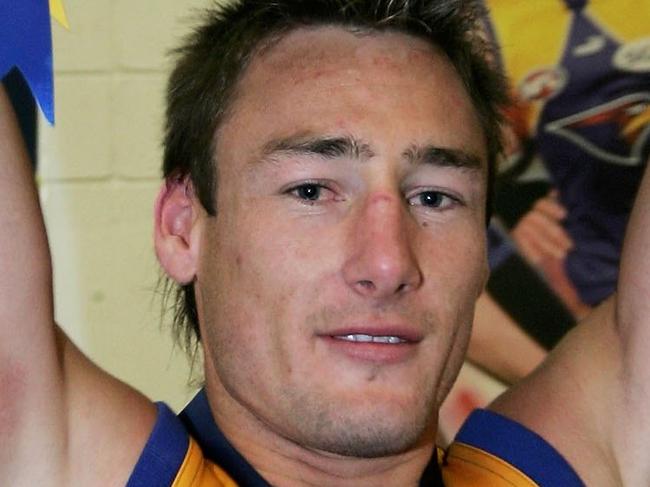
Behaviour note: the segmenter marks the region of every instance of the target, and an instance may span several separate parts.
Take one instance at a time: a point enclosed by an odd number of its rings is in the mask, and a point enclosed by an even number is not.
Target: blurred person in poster
[[[521,252],[544,276],[575,317],[579,318],[614,292],[624,232],[649,151],[650,117],[650,2],[579,0],[548,0],[540,2],[521,2],[509,0],[486,0],[491,13],[489,28],[501,47],[501,63],[510,78],[514,105],[509,114],[516,147],[522,160],[539,160],[548,174],[550,191],[535,202],[512,229],[512,236]]]
[[[624,232],[650,149],[648,141],[650,130],[650,2],[595,0],[546,0],[534,3],[512,0],[485,0],[490,13],[487,31],[500,46],[499,62],[509,78],[513,103],[507,114],[508,159],[502,169],[495,204],[498,220],[489,230],[492,275],[487,292],[478,302],[474,334],[469,351],[470,360],[508,384],[527,374],[574,323],[615,291]],[[442,412],[450,436],[471,409],[488,402],[498,389],[491,379],[473,370],[464,373]],[[564,324],[548,328],[548,323]]]

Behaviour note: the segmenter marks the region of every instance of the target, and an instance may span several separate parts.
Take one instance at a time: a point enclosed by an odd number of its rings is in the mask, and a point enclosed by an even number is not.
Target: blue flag
[[[51,25],[48,0],[0,0],[0,78],[4,77],[13,67],[17,68],[21,72],[32,92],[46,119],[52,124],[54,123],[54,100]]]

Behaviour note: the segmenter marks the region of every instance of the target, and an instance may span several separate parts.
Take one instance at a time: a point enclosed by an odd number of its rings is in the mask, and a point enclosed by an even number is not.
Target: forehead
[[[329,74],[350,74],[358,70],[387,69],[399,69],[407,66],[416,69],[429,63],[439,54],[435,48],[421,39],[401,33],[390,31],[385,32],[354,30],[341,27],[324,27],[302,28],[292,31],[278,40],[270,42],[258,55],[248,74],[254,76],[257,68],[293,75],[316,74],[320,77],[325,77]]]
[[[424,143],[445,146],[471,153],[485,161],[485,142],[475,109],[456,70],[443,52],[424,40],[398,32],[355,32],[339,27],[314,27],[297,29],[271,43],[255,55],[239,82],[230,116],[225,120],[218,140],[224,150],[241,153],[251,144],[263,145],[265,140],[299,134],[353,135],[364,140],[383,139],[377,142],[398,142],[405,146]],[[253,137],[255,142],[232,136],[243,132]]]

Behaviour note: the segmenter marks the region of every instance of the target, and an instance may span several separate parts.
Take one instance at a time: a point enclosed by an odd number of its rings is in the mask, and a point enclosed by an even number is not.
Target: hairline
[[[490,161],[490,154],[487,129],[482,124],[480,111],[464,81],[463,77],[455,64],[440,44],[425,36],[389,24],[384,27],[363,25],[360,23],[327,21],[325,22],[297,23],[272,30],[266,35],[257,40],[256,44],[251,48],[244,58],[240,68],[231,86],[231,91],[225,99],[226,103],[216,117],[211,144],[211,149],[213,169],[216,173],[215,181],[219,180],[218,174],[219,164],[216,156],[222,128],[232,119],[236,112],[235,108],[242,92],[240,90],[243,81],[251,65],[257,60],[270,53],[275,47],[292,34],[300,30],[312,31],[330,27],[350,33],[358,37],[371,37],[384,34],[398,34],[421,41],[436,53],[442,55],[453,69],[459,80],[464,92],[469,98],[473,112],[479,124],[483,138],[482,144],[485,155],[486,173],[487,175],[495,161]],[[219,211],[216,202],[218,190],[218,181],[213,190],[212,198],[215,211]]]

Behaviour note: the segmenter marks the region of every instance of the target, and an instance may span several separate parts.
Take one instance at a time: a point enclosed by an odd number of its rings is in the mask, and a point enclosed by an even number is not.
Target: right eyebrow
[[[272,140],[263,146],[261,161],[272,160],[276,157],[296,155],[311,156],[315,156],[324,159],[348,158],[359,161],[364,161],[374,156],[374,154],[369,145],[351,136],[302,136],[298,135]]]

